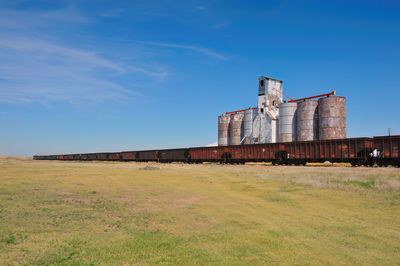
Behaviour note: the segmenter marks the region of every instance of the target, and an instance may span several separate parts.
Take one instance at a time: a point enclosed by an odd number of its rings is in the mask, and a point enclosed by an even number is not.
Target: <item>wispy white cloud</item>
[[[54,27],[54,23],[86,23],[91,22],[89,18],[80,13],[75,10],[69,9],[65,9],[45,11],[21,10],[4,9],[0,9],[0,29],[21,29],[43,27]]]
[[[41,41],[30,39],[13,40],[0,38],[0,54],[2,58],[0,65],[0,102],[38,102],[45,103],[55,100],[61,100],[74,103],[84,101],[101,101],[105,99],[105,96],[116,99],[129,94],[129,92],[116,84],[110,82],[105,78],[101,76],[99,72],[107,72],[117,75],[124,72],[124,68],[94,54],[68,48]]]
[[[125,70],[120,66],[104,58],[98,56],[92,52],[88,52],[59,45],[54,44],[46,41],[35,39],[19,38],[17,39],[0,37],[0,48],[11,50],[16,52],[34,55],[38,55],[55,56],[62,58],[68,58],[72,60],[85,62],[87,65],[91,65],[95,67],[101,67],[111,69],[121,73]]]
[[[136,89],[142,87],[140,83],[134,84],[120,81],[125,77],[129,77],[129,81],[137,78],[151,80],[159,80],[165,78],[168,74],[164,67],[142,62],[124,62],[109,56],[102,55],[93,49],[76,47],[64,39],[55,40],[54,35],[48,35],[48,30],[53,31],[71,23],[85,23],[90,20],[78,12],[66,10],[46,11],[30,11],[0,10],[0,103],[25,103],[38,102],[44,104],[59,101],[69,102],[75,104],[91,102],[116,101],[123,101],[129,98],[141,96]]]
[[[66,47],[41,40],[23,38],[19,39],[4,38],[0,37],[0,55],[2,59],[0,63],[0,102],[40,102],[44,103],[61,100],[73,103],[88,102],[100,102],[108,100],[122,100],[127,97],[139,96],[132,86],[125,87],[118,82],[118,78],[122,75],[133,75],[137,74],[154,78],[163,78],[168,74],[162,69],[153,70],[133,65],[125,65],[116,63],[92,52]]]
[[[147,46],[186,50],[217,60],[228,60],[227,56],[211,49],[200,46],[150,41],[132,41],[116,44],[121,46],[119,50],[115,48],[111,51],[104,49],[105,53],[101,53],[97,44],[92,41],[78,45],[65,37],[77,28],[97,24],[96,15],[89,18],[71,6],[64,9],[43,11],[35,10],[24,10],[0,9],[0,103],[20,103],[39,102],[45,104],[57,101],[76,103],[112,101],[123,101],[129,98],[140,96],[139,91],[148,84],[163,81],[169,74],[165,65],[157,62],[152,55],[143,56],[142,54],[148,52]],[[123,9],[117,9],[104,13],[97,13],[97,20],[100,16],[107,17],[115,17],[124,13]],[[150,53],[160,53],[163,49],[151,49]],[[207,7],[199,6],[198,10],[203,10]],[[143,45],[132,45],[134,43]]]
[[[149,41],[133,41],[136,43],[154,46],[169,48],[180,49],[188,50],[196,52],[215,59],[222,60],[228,60],[228,57],[222,54],[210,49],[202,47],[190,45],[186,45],[170,43],[159,42]]]

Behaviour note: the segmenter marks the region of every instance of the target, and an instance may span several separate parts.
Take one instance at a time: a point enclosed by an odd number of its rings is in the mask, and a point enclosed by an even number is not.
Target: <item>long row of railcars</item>
[[[36,160],[70,160],[91,161],[95,160],[104,161],[130,161],[147,162],[151,161],[165,163],[174,162],[195,163],[210,162],[233,163],[258,162],[271,162],[275,165],[304,165],[308,163],[329,161],[333,163],[350,163],[354,166],[371,166],[375,165],[382,166],[390,166],[400,167],[400,135],[396,136],[383,136],[370,138],[366,137],[362,138],[353,138],[330,140],[281,143],[259,144],[227,146],[209,147],[201,147],[174,149],[169,149],[115,152],[79,154],[47,155],[36,155],[32,158]]]

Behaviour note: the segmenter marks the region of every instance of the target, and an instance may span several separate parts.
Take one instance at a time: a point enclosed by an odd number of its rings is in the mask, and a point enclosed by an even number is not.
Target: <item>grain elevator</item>
[[[283,101],[283,81],[265,76],[258,77],[258,103],[256,107],[229,112],[224,113],[218,117],[218,146],[284,142],[305,141],[335,139],[346,138],[346,101],[345,97],[335,96],[336,92],[334,91],[330,93],[293,100]]]

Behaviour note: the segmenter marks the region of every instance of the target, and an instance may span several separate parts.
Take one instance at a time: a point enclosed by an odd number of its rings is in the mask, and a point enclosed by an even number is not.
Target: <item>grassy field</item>
[[[52,162],[2,158],[0,162],[0,265],[152,265],[156,264],[179,265],[211,264],[216,265],[283,265],[395,265],[400,263],[400,170],[395,168],[303,167],[276,167],[259,165],[227,166],[209,164],[203,165],[79,162]]]

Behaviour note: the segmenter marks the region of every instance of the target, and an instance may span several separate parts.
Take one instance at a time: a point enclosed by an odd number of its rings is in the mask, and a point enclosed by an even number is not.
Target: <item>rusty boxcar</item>
[[[115,161],[119,161],[121,158],[121,153],[119,152],[112,152],[108,154],[108,160]]]
[[[96,155],[96,159],[102,161],[107,161],[108,159],[108,157],[109,153],[97,153]]]
[[[138,158],[135,160],[144,162],[153,161],[159,161],[160,155],[160,151],[158,150],[143,150],[145,151],[140,151],[136,152],[139,154],[135,157]]]
[[[380,166],[390,166],[388,165],[396,166],[400,166],[400,135],[397,135],[393,136],[380,136],[374,137],[374,144],[375,148],[378,152],[378,156],[377,163]]]
[[[279,156],[279,151],[284,150],[285,146],[283,143],[271,143],[269,144],[264,144],[244,145],[230,146],[228,152],[227,150],[228,156],[233,162],[239,163],[250,162],[271,162]]]
[[[137,154],[138,156],[137,152],[133,151],[124,151],[120,153],[120,159],[123,161],[135,161],[137,158]]]
[[[130,151],[107,153],[68,154],[62,155],[36,155],[32,158],[36,160],[110,160],[132,161],[181,162],[195,163],[210,162],[233,163],[258,162],[271,162],[274,164],[299,165],[311,162],[343,162],[350,163],[354,166],[371,166],[376,164],[379,166],[400,166],[400,136],[381,136],[383,137],[365,138],[354,138],[332,139],[313,141],[305,141],[278,143],[237,145],[225,146],[201,147],[173,149]]]
[[[373,149],[373,140],[370,138],[349,138],[345,139],[326,140],[318,141],[311,141],[299,142],[285,143],[285,150],[287,153],[287,162],[298,162],[298,164],[304,164],[308,162],[323,162],[327,161],[332,162],[348,162],[354,165],[373,165],[373,161],[370,154]]]
[[[160,162],[188,162],[188,159],[189,153],[187,148],[184,148],[180,149],[174,149],[160,150],[159,153],[159,158]]]

